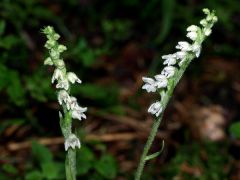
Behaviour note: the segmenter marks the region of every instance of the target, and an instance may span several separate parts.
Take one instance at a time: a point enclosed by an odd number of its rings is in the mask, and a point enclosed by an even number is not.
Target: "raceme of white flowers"
[[[163,55],[162,58],[164,60],[163,65],[167,65],[162,70],[161,74],[155,75],[154,78],[144,77],[142,79],[145,84],[141,87],[148,92],[164,91],[168,88],[168,84],[169,80],[175,76],[177,71],[188,61],[192,59],[188,59],[192,55],[198,58],[200,54],[201,50],[202,43],[205,38],[210,35],[212,31],[211,29],[213,25],[217,20],[217,18],[214,11],[211,12],[207,9],[203,9],[203,11],[207,17],[200,21],[201,26],[192,25],[187,28],[187,33],[186,37],[190,39],[192,42],[182,41],[178,42],[176,46],[177,52],[167,55]],[[161,114],[163,109],[161,101],[159,101],[154,103],[149,107],[148,112],[156,116],[157,117]],[[164,92],[160,94],[165,94]]]
[[[59,44],[57,41],[60,37],[60,35],[55,32],[53,28],[54,27],[48,26],[43,29],[43,33],[46,35],[48,40],[46,41],[45,46],[49,51],[49,57],[44,61],[44,65],[48,65],[53,66],[53,64],[55,68],[51,81],[53,85],[56,81],[56,84],[58,100],[59,104],[63,107],[65,113],[65,111],[66,111],[71,114],[72,119],[77,119],[81,121],[82,119],[86,119],[86,115],[84,114],[87,110],[87,108],[86,107],[82,107],[77,103],[77,99],[74,97],[70,95],[70,88],[71,84],[79,83],[79,85],[82,81],[78,78],[76,74],[72,72],[67,72],[64,61],[60,58],[60,54],[67,49],[64,45]],[[67,151],[69,147],[73,148],[74,150],[76,146],[77,147],[80,148],[80,141],[77,137],[76,135],[71,132],[70,132],[63,136],[65,136],[65,150]],[[60,118],[62,118],[62,115],[60,111]]]

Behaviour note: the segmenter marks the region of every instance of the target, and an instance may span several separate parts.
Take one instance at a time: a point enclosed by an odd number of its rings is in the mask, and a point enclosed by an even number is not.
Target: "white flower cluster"
[[[217,20],[217,18],[215,15],[215,11],[211,12],[207,9],[202,10],[207,16],[206,18],[200,21],[201,27],[194,25],[189,26],[187,29],[187,35],[186,35],[191,41],[192,39],[192,43],[190,43],[186,41],[180,41],[176,46],[177,52],[176,52],[172,54],[162,56],[163,61],[164,60],[163,64],[166,65],[163,69],[161,73],[162,74],[155,75],[154,78],[144,77],[142,79],[145,84],[141,88],[144,89],[148,92],[155,92],[158,90],[164,91],[168,86],[169,79],[174,77],[176,73],[186,62],[191,60],[194,57],[199,57],[201,50],[202,43],[205,38],[211,34],[211,29],[213,25]],[[158,117],[161,113],[163,109],[161,101],[159,101],[154,103],[149,107],[148,112]]]
[[[53,85],[56,81],[56,88],[58,89],[57,93],[58,97],[58,101],[60,105],[62,105],[64,109],[68,109],[66,110],[71,113],[71,117],[74,119],[82,120],[83,119],[81,118],[86,119],[86,115],[84,113],[88,110],[86,109],[88,108],[79,106],[75,97],[69,95],[70,91],[70,85],[76,83],[81,83],[81,81],[74,72],[67,72],[64,61],[60,58],[60,54],[67,49],[64,45],[58,44],[57,40],[61,37],[57,34],[51,26],[47,26],[47,27],[43,29],[43,33],[47,36],[47,41],[45,45],[45,46],[49,51],[50,56],[44,61],[45,66],[46,65],[54,65],[56,69],[55,68],[51,81]],[[80,143],[79,139],[73,134],[70,134],[66,141],[65,142],[65,147],[66,151],[69,147],[75,148],[76,146],[80,148]]]

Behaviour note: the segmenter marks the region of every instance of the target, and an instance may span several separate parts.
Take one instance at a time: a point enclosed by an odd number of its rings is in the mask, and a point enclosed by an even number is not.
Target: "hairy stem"
[[[68,180],[76,180],[76,150],[71,148],[69,148],[67,152],[67,154],[65,162],[66,178]]]
[[[67,151],[67,153],[65,163],[66,179],[69,180],[76,180],[76,150],[71,148],[70,147]],[[64,109],[64,118],[62,119],[60,119],[60,124],[62,131],[64,137],[66,138],[70,135],[72,130],[71,131],[71,126],[72,122],[71,113],[68,111],[67,110],[65,106]]]

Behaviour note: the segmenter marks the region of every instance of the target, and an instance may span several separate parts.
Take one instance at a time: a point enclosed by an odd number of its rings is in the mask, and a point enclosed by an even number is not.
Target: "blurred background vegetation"
[[[149,74],[155,74],[161,71],[162,65],[161,55],[174,52],[175,43],[185,39],[185,30],[187,26],[198,23],[203,17],[201,9],[206,7],[217,11],[219,21],[213,29],[213,33],[204,44],[201,56],[192,63],[176,90],[171,102],[168,107],[162,124],[153,147],[153,152],[161,148],[161,139],[165,140],[165,149],[160,157],[152,161],[146,169],[143,179],[211,179],[215,180],[224,179],[240,179],[240,140],[240,111],[240,61],[240,38],[239,34],[240,26],[240,1],[218,0],[150,0],[146,1],[134,0],[109,1],[91,0],[0,0],[0,144],[0,179],[64,179],[64,160],[65,154],[58,119],[58,105],[54,89],[50,83],[52,69],[43,66],[43,60],[47,52],[43,47],[45,40],[39,29],[47,25],[54,26],[57,32],[61,33],[61,42],[68,47],[68,51],[63,55],[69,70],[76,72],[83,81],[83,84],[74,88],[73,93],[78,98],[81,105],[89,107],[87,120],[74,123],[83,144],[77,155],[78,171],[78,179],[100,180],[105,179],[132,179],[142,150],[151,126],[153,119],[145,110],[156,97],[141,91],[141,76]]]

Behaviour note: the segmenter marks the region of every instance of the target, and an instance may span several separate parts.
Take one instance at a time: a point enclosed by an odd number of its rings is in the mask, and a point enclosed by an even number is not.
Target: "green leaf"
[[[163,15],[161,30],[159,34],[156,38],[156,42],[160,44],[161,43],[163,42],[169,33],[172,25],[173,20],[174,10],[175,0],[163,0],[162,3],[162,9],[163,7],[162,12],[163,12],[162,17]]]
[[[145,161],[147,161],[155,158],[161,154],[164,148],[164,141],[162,142],[162,146],[161,150],[150,155],[146,156]]]
[[[126,113],[126,112],[123,106],[121,105],[114,105],[112,106],[108,107],[110,108],[105,109],[106,111],[111,113],[114,114],[121,116],[119,115],[125,115]]]
[[[104,19],[101,24],[102,26],[103,32],[104,32],[106,37],[109,37],[109,41],[111,39],[117,40],[121,40],[125,39],[130,36],[131,29],[130,29],[132,25],[131,21],[127,20],[108,20]]]
[[[13,166],[10,164],[4,164],[2,167],[3,170],[8,173],[13,175],[17,174],[18,170]]]
[[[61,173],[62,175],[64,171],[61,171],[64,169],[64,165],[63,164],[59,164],[54,162],[44,162],[46,163],[42,163],[41,166],[42,171],[43,175],[46,179],[57,179],[61,178],[59,176]]]
[[[82,56],[84,66],[89,67],[93,64],[94,64],[95,60],[96,60],[96,56],[94,55],[93,51],[89,51],[91,50],[87,51],[83,54],[82,53],[83,58]]]
[[[39,72],[35,72],[35,74],[33,76],[29,77],[25,77],[26,84],[26,88],[29,92],[32,98],[33,98],[41,102],[46,102],[48,98],[49,100],[53,94],[54,96],[54,94],[49,82],[46,77],[46,76],[43,75],[41,71],[37,71]],[[45,81],[41,80],[43,79],[46,79]]]
[[[27,173],[25,177],[26,180],[42,180],[43,178],[41,172],[37,171],[34,171]]]
[[[50,19],[53,18],[54,15],[53,15],[52,11],[51,11],[48,9],[44,7],[40,7],[34,6],[34,10],[32,11],[33,15],[37,17],[38,18],[46,19]]]
[[[116,178],[117,170],[117,166],[115,161],[113,157],[109,155],[103,155],[100,160],[95,163],[95,167],[96,171],[107,179],[114,179]]]
[[[0,179],[3,180],[9,180],[9,176],[8,178],[5,174],[1,173],[0,174]]]
[[[32,153],[33,155],[37,160],[40,164],[51,162],[52,162],[53,158],[52,154],[49,150],[49,149],[44,146],[40,144],[35,141],[33,141],[32,144]]]
[[[8,74],[8,69],[2,64],[0,64],[0,73],[1,71],[0,76],[0,90],[4,88],[7,84],[9,79]]]
[[[20,40],[17,36],[11,35],[7,35],[9,36],[3,36],[5,37],[1,38],[0,45],[0,47],[4,48],[8,50],[12,48],[14,46],[18,44]]]
[[[80,60],[85,67],[89,67],[93,64],[95,63],[96,59],[96,55],[97,55],[95,51],[90,47],[88,45],[86,40],[84,39],[79,39],[77,44],[73,49],[71,53],[72,53],[75,59]]]
[[[20,106],[24,105],[26,103],[25,96],[25,92],[23,86],[23,85],[20,80],[20,78],[18,73],[14,71],[10,71],[8,75],[10,79],[8,80],[10,81],[7,88],[7,92],[9,96],[12,101],[13,102],[17,105]]]
[[[4,20],[0,20],[0,36],[4,33],[6,24]]]
[[[90,98],[95,99],[102,99],[106,97],[107,97],[107,93],[104,88],[97,85],[89,84],[85,84],[81,86],[78,89],[82,95],[83,95]]]
[[[84,146],[82,147],[80,148],[82,149],[77,150],[77,161],[76,159],[77,165],[77,175],[82,175],[87,174],[89,170],[93,167],[93,163],[94,159],[95,159],[94,154],[88,147]]]
[[[116,87],[116,86],[107,87],[103,87],[98,85],[90,84],[85,83],[80,86],[75,87],[72,89],[72,93],[75,94],[79,94],[84,97],[87,98],[88,98],[100,103],[101,106],[108,105],[116,104],[118,101],[118,90]]]
[[[240,122],[236,122],[232,124],[231,125],[229,129],[231,134],[235,136],[236,138],[240,138]]]

